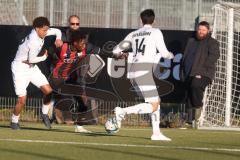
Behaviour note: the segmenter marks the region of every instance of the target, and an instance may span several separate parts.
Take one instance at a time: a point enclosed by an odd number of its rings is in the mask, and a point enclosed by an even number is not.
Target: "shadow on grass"
[[[139,138],[143,139],[145,137],[138,137],[126,136],[114,134],[108,134],[105,132],[100,132],[84,133],[80,133],[72,131],[61,129],[55,129],[57,128],[52,129],[48,130],[50,129],[41,128],[27,127],[21,127],[21,130],[26,130],[37,131],[50,132],[67,133],[71,133],[77,135],[83,136],[96,137],[119,137],[134,138]],[[10,127],[5,127],[8,128]]]
[[[46,128],[32,127],[27,127],[23,125],[21,126],[19,127],[21,127],[20,131],[23,130],[37,131],[50,132],[72,133],[76,135],[84,136],[95,137],[120,137],[127,138],[144,139],[148,140],[151,138],[141,137],[131,136],[115,134],[108,134],[105,132],[100,132],[84,133],[80,133],[68,130],[61,129],[55,128],[50,129],[50,130]],[[10,126],[8,125],[0,125],[0,128],[7,128],[11,130]],[[12,130],[15,131],[17,130]]]
[[[148,154],[146,154],[138,152],[126,151],[119,150],[118,148],[114,149],[107,149],[106,147],[102,148],[95,147],[91,146],[84,146],[84,149],[94,150],[93,151],[94,154],[94,151],[98,151],[110,153],[115,154],[123,154],[128,155],[132,157],[132,159],[137,159],[137,158],[133,156],[138,156],[139,158],[141,157],[147,159],[156,159],[160,160],[158,159],[165,160],[180,160],[180,159],[165,157],[159,155],[159,156]],[[115,159],[114,157],[113,155],[113,159]]]
[[[143,139],[147,139],[148,140],[151,138],[141,137],[130,136],[115,134],[108,134],[105,132],[93,132],[91,133],[80,133],[80,135],[92,137],[97,137],[104,136],[115,137],[130,138]]]
[[[190,151],[199,152],[199,155],[203,154],[201,153],[206,153],[215,154],[221,156],[219,155],[224,156],[230,156],[227,158],[233,157],[239,159],[240,154],[239,151],[237,155],[236,152],[232,153],[234,152],[229,153],[228,151],[223,151],[209,150],[204,150],[190,149],[183,149],[181,150]],[[220,157],[223,158],[225,157]]]
[[[40,153],[36,153],[25,151],[18,150],[12,149],[0,148],[1,152],[8,152],[12,154],[14,153],[15,154],[23,155],[28,156],[32,156],[43,159],[46,158],[46,159],[59,160],[69,160],[69,158],[56,157],[58,156],[54,155],[54,156],[42,154]],[[20,156],[19,158],[21,159]]]
[[[217,142],[209,142],[203,141],[205,142],[195,141],[196,142],[202,144],[216,145],[213,147],[217,147],[215,146],[220,147],[227,147],[225,146],[232,147],[236,147],[240,148],[240,143],[238,144],[231,144],[227,143],[229,144],[220,142],[219,143]],[[239,141],[239,140],[236,139],[236,141],[240,142]]]
[[[19,130],[25,130],[38,131],[42,131],[46,132],[44,131],[51,132],[64,132],[69,133],[73,133],[75,132],[66,130],[58,129],[52,129],[42,128],[30,127],[26,127],[23,125],[21,126],[20,124],[20,128],[22,128]],[[11,130],[10,125],[0,125],[0,128],[7,128]]]
[[[183,157],[179,159],[174,158],[166,157],[161,156],[161,154],[157,155],[154,155],[142,153],[138,152],[138,153],[130,151],[124,151],[117,149],[119,148],[114,149],[110,149],[105,147],[104,148],[100,148],[91,146],[84,146],[85,149],[91,149],[89,150],[99,151],[118,154],[123,154],[131,156],[135,156],[142,157],[148,159],[156,159],[173,160],[179,160],[183,159]],[[226,156],[227,159],[235,158],[238,159],[240,155],[240,154],[234,153],[230,153],[226,151],[227,152],[220,151],[208,150],[204,150],[186,149],[182,149],[178,148],[173,150],[181,150],[189,152],[189,156],[191,157],[193,158],[194,156],[201,157],[202,154],[203,156],[205,152],[206,153],[211,154],[218,155],[218,157]],[[191,153],[193,152],[197,152],[197,154],[195,154]],[[190,154],[192,154],[194,155],[190,156]]]

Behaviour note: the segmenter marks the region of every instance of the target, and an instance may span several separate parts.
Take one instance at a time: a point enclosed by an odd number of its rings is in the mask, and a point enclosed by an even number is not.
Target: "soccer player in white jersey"
[[[153,79],[152,73],[154,62],[159,62],[160,58],[165,58],[170,59],[175,58],[173,54],[167,50],[163,37],[162,32],[158,29],[152,27],[155,17],[154,11],[152,9],[148,9],[141,12],[140,16],[142,21],[143,27],[127,35],[123,42],[126,41],[131,43],[132,47],[132,52],[128,53],[128,65],[130,65],[128,72],[128,77],[132,83],[134,87],[140,92],[144,99],[146,103],[141,103],[136,105],[125,108],[116,107],[115,112],[117,123],[118,128],[122,127],[121,126],[121,122],[126,114],[151,114],[151,120],[153,129],[153,133],[150,140],[156,140],[171,141],[171,139],[163,135],[160,131],[159,125],[160,123],[160,98],[158,94],[157,88]],[[113,49],[113,53],[117,55],[118,54],[122,56],[121,52],[124,50],[122,42]]]
[[[56,35],[56,39],[55,44],[58,47],[62,45],[61,36],[61,32],[59,29],[49,28],[50,24],[46,17],[36,17],[33,22],[33,28],[30,34],[24,38],[22,42],[19,46],[15,58],[12,63],[11,66],[15,91],[15,92],[18,97],[17,103],[15,108],[13,112],[10,127],[13,129],[20,129],[19,122],[20,113],[24,107],[26,103],[27,96],[27,92],[26,90],[30,82],[39,88],[43,92],[45,97],[42,108],[42,114],[43,122],[49,130],[51,127],[48,115],[48,110],[51,104],[51,95],[52,89],[49,84],[46,78],[40,70],[36,64],[37,63],[46,60],[48,54],[46,50],[43,56],[38,55],[44,43],[45,36],[52,35]]]

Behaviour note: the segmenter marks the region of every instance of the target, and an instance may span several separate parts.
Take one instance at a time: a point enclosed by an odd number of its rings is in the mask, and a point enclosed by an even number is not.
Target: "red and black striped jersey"
[[[67,79],[69,75],[75,68],[76,63],[82,59],[87,55],[86,50],[86,49],[80,52],[75,51],[71,51],[70,46],[68,43],[64,43],[62,47],[61,48],[58,62],[56,64],[53,70],[53,78],[60,78]]]

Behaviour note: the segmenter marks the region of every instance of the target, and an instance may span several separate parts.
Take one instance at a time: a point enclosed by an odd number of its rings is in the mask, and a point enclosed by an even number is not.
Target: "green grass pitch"
[[[240,132],[226,131],[210,131],[187,129],[188,130],[174,129],[162,129],[163,133],[173,139],[171,142],[153,141],[150,140],[151,132],[151,128],[131,128],[123,127],[120,132],[114,135],[107,135],[104,130],[103,126],[85,126],[88,129],[94,132],[90,134],[80,134],[73,131],[73,126],[59,125],[53,125],[53,129],[49,131],[44,128],[43,124],[39,123],[31,123],[23,122],[21,123],[22,129],[17,131],[9,129],[8,122],[0,122],[0,160],[66,160],[117,160],[160,160],[158,159],[167,160],[240,160]]]

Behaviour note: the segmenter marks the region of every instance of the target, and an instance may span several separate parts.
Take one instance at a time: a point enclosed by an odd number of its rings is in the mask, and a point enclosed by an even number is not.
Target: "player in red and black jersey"
[[[59,52],[59,59],[57,62],[55,67],[54,67],[52,76],[53,78],[57,78],[68,79],[70,74],[73,70],[74,69],[76,69],[76,66],[82,59],[84,62],[87,54],[86,51],[86,44],[85,35],[80,34],[76,34],[75,36],[73,35],[73,42],[71,43],[64,43],[61,48]],[[77,31],[76,33],[78,33]],[[75,37],[75,40],[74,38]]]
[[[79,31],[76,31],[72,33],[71,41],[68,43],[64,43],[60,49],[59,47],[59,58],[56,64],[50,77],[50,82],[55,82],[50,84],[56,89],[55,91],[61,90],[61,92],[63,88],[61,88],[62,84],[63,83],[64,83],[71,78],[72,74],[73,73],[78,70],[81,70],[81,72],[86,72],[81,75],[86,74],[89,68],[89,62],[90,56],[88,55],[95,54],[100,54],[101,50],[100,48],[89,43],[87,43],[86,37],[87,36]],[[72,89],[74,90],[71,90],[71,94],[75,94],[72,92],[76,89]],[[78,91],[76,94],[80,94]]]
[[[71,37],[71,41],[67,43],[64,43],[60,49],[59,47],[58,56],[59,58],[54,68],[50,77],[49,82],[55,93],[62,96],[78,97],[83,100],[83,105],[85,105],[87,98],[85,98],[89,95],[94,95],[95,90],[91,89],[88,89],[88,94],[86,97],[85,87],[85,83],[76,84],[78,85],[72,83],[72,81],[76,82],[76,74],[77,76],[81,75],[80,80],[82,78],[84,82],[84,77],[88,71],[89,69],[90,54],[100,54],[101,49],[87,42],[85,34],[79,31],[76,31],[72,33]],[[86,130],[78,124],[75,129],[75,132],[77,127],[77,132],[87,132],[87,130]],[[81,73],[77,75],[78,74],[75,73],[80,71]],[[63,109],[66,110],[70,109],[70,105],[69,108],[67,108]],[[61,101],[63,100],[65,99],[61,99]]]

